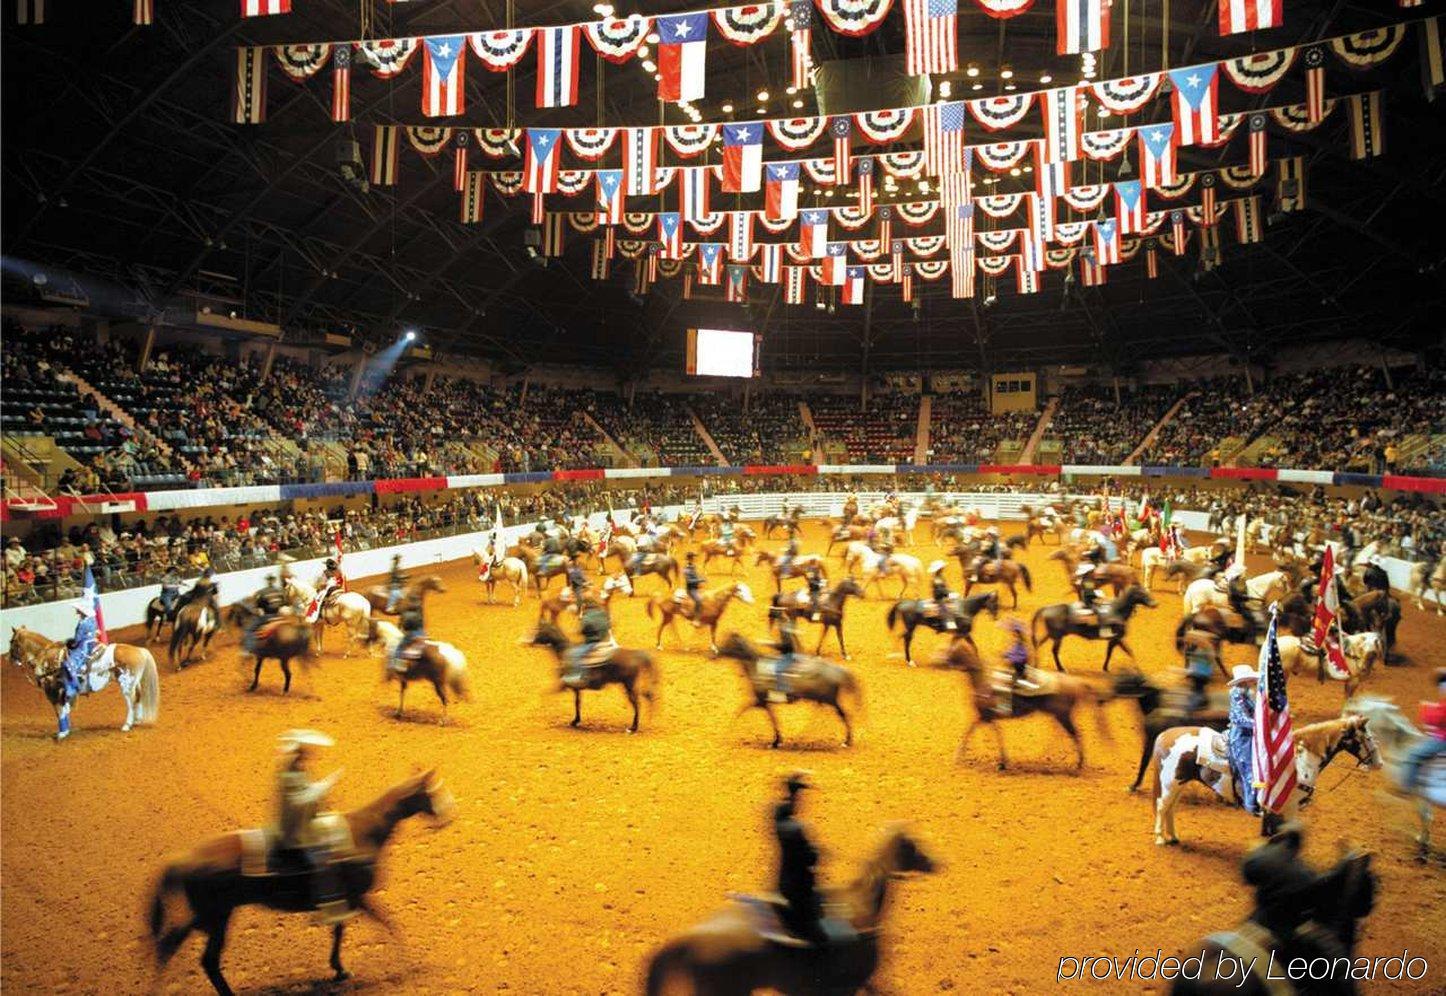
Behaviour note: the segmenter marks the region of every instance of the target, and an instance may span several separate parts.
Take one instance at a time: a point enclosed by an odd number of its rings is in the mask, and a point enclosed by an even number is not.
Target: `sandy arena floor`
[[[176,675],[162,665],[162,713],[157,727],[120,734],[121,698],[110,690],[79,705],[76,736],[57,747],[51,710],[13,667],[3,677],[3,974],[7,992],[203,992],[195,938],[157,980],[141,912],[163,858],[211,834],[268,820],[275,734],[288,727],[317,727],[338,739],[328,763],[347,769],[331,800],[340,809],[362,804],[419,765],[439,765],[459,801],[456,821],[435,832],[416,820],[394,840],[379,897],[402,929],[400,943],[366,920],[351,926],[344,955],[355,979],[336,988],[326,981],[329,934],[303,919],[248,907],[233,920],[223,967],[240,992],[427,991],[638,992],[649,951],[673,932],[713,911],[730,890],[769,889],[774,853],[766,815],[782,771],[800,765],[816,774],[805,812],[825,853],[826,880],[848,878],[884,822],[908,818],[945,870],[898,885],[888,912],[886,960],[876,980],[885,993],[924,993],[978,985],[999,992],[1036,992],[1052,982],[1060,956],[1172,952],[1247,913],[1237,869],[1258,825],[1196,787],[1178,815],[1181,848],[1155,847],[1149,796],[1124,793],[1140,747],[1135,704],[1108,705],[1109,741],[1084,717],[1088,768],[1074,775],[1069,740],[1046,718],[1005,724],[1013,770],[997,773],[993,740],[984,730],[960,766],[953,757],[967,718],[963,676],[921,665],[943,641],[925,631],[915,644],[920,668],[905,668],[899,637],[884,631],[885,599],[850,604],[845,630],[867,701],[856,747],[844,751],[836,718],[805,705],[781,708],[786,749],[769,751],[766,717],[757,712],[735,719],[745,691],[734,663],[709,659],[705,634],[683,626],[686,649],[665,638],[660,706],[635,737],[624,733],[629,712],[617,688],[584,697],[584,728],[570,730],[571,698],[550,693],[555,668],[548,652],[516,646],[535,618],[536,604],[487,606],[469,563],[440,570],[450,590],[430,604],[429,631],[462,647],[471,662],[475,701],[456,707],[444,729],[430,688],[412,686],[407,721],[394,720],[395,686],[382,687],[378,661],[329,653],[283,697],[274,663],[252,696],[229,634],[205,661]],[[1446,987],[1446,882],[1440,862],[1415,864],[1407,809],[1383,796],[1383,773],[1351,773],[1343,760],[1327,770],[1309,816],[1311,857],[1324,864],[1342,837],[1376,850],[1381,887],[1359,954],[1422,954],[1432,968],[1418,992]],[[1400,639],[1409,665],[1378,671],[1368,688],[1414,708],[1445,661],[1446,622],[1407,608]],[[1161,606],[1136,618],[1129,632],[1142,668],[1157,672],[1177,663],[1169,639],[1180,613],[1178,595],[1160,589]],[[1037,547],[1027,554],[1035,592],[1022,595],[1020,615],[1069,597],[1062,568]],[[1293,680],[1290,700],[1298,724],[1338,713],[1342,686]],[[645,601],[664,587],[654,576],[614,616],[623,645],[653,646]],[[1069,639],[1062,655],[1071,672],[1099,678],[1104,645]],[[730,607],[723,627],[763,637],[763,605]],[[976,635],[990,660],[1005,646],[1003,631],[981,618]],[[760,597],[772,590],[761,568],[742,571]],[[825,527],[810,523],[803,549],[822,550]],[[1231,647],[1230,662],[1253,661],[1249,648]],[[714,562],[710,587],[728,574]]]

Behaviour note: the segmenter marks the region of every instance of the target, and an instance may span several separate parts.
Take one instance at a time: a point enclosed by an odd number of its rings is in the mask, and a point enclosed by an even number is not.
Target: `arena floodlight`
[[[414,341],[417,337],[415,330],[408,330],[405,334],[406,341],[410,342]]]

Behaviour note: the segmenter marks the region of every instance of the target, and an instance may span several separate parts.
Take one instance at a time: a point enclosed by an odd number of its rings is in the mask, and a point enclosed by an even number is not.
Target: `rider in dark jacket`
[[[574,595],[574,610],[580,614],[584,596],[588,583],[585,572],[581,565],[577,554],[573,554],[569,559],[567,573],[568,583]]]
[[[402,636],[393,651],[387,666],[394,672],[403,673],[407,670],[405,655],[415,644],[426,639],[426,634],[424,626],[423,604],[420,598],[412,597],[401,606],[399,621],[402,631]]]
[[[583,662],[597,646],[611,638],[611,619],[607,612],[601,607],[593,605],[581,614],[582,643],[568,651],[568,667],[562,678],[563,684],[576,688],[585,684]]]
[[[406,577],[401,568],[401,554],[396,554],[392,558],[388,579],[388,599],[384,611],[391,613],[396,611],[398,603],[401,599],[405,589]]]
[[[249,621],[241,646],[245,652],[252,655],[256,654],[255,634],[261,626],[277,617],[286,606],[285,594],[277,583],[275,575],[266,575],[263,588],[255,595],[256,612]]]
[[[823,911],[815,873],[820,854],[809,839],[805,826],[797,815],[800,792],[811,785],[806,775],[800,772],[789,776],[785,783],[786,798],[773,807],[774,830],[779,846],[778,892],[787,903],[780,914],[785,925],[798,937],[820,946],[827,943],[828,938],[823,925]]]
[[[695,627],[701,627],[701,615],[703,607],[700,592],[702,585],[706,582],[706,578],[700,574],[695,562],[697,556],[691,551],[686,554],[686,565],[684,571],[685,590],[693,605],[693,613],[692,620]]]
[[[816,564],[812,564],[806,568],[805,574],[809,599],[811,621],[816,622],[820,621],[821,599],[825,589],[825,581],[821,567]]]

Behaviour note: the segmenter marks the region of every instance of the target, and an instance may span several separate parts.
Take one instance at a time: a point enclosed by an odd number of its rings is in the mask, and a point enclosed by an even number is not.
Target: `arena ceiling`
[[[1107,362],[1125,371],[1139,358],[1221,351],[1265,361],[1277,346],[1366,334],[1400,347],[1438,344],[1446,291],[1446,101],[1424,99],[1413,35],[1385,65],[1358,73],[1328,62],[1328,94],[1383,88],[1388,154],[1362,162],[1349,159],[1347,113],[1340,109],[1314,132],[1271,136],[1270,155],[1306,157],[1307,209],[1270,216],[1264,242],[1240,246],[1226,233],[1221,266],[1201,273],[1196,254],[1162,257],[1158,279],[1146,280],[1143,263],[1112,267],[1106,287],[1067,289],[1049,272],[1038,295],[1017,295],[1011,277],[969,301],[950,300],[947,281],[922,286],[918,308],[902,304],[896,288],[875,288],[865,306],[786,306],[772,287],[755,282],[747,311],[719,300],[681,300],[681,282],[667,280],[639,299],[626,275],[594,283],[586,240],[575,238],[562,258],[543,268],[525,254],[526,200],[489,197],[482,224],[460,224],[449,158],[401,154],[398,184],[361,192],[338,174],[337,141],[385,122],[419,123],[420,71],[408,71],[391,84],[354,72],[351,126],[330,123],[328,85],[293,86],[272,69],[266,124],[241,128],[225,120],[236,46],[358,37],[359,8],[373,11],[373,36],[476,30],[514,23],[533,25],[592,19],[592,3],[431,0],[393,5],[376,0],[295,0],[288,16],[241,20],[235,0],[155,0],[155,25],[132,27],[129,3],[51,3],[43,26],[8,26],[3,35],[4,131],[3,250],[6,256],[92,277],[91,305],[143,319],[194,299],[227,302],[250,317],[278,322],[289,340],[316,341],[321,332],[350,330],[382,342],[413,326],[440,350],[485,355],[509,363],[574,361],[627,369],[679,366],[684,327],[701,324],[757,328],[765,334],[765,366],[833,370],[985,367],[1052,362]],[[675,108],[659,109],[653,78],[633,64],[606,67],[600,88],[585,48],[579,105],[550,112],[532,107],[534,58],[519,64],[509,105],[508,74],[469,71],[466,124],[474,126],[687,123]],[[1100,59],[1101,78],[1159,69],[1164,47],[1173,66],[1251,52],[1251,35],[1218,36],[1214,0],[1116,0],[1116,38]],[[1079,57],[1055,56],[1054,4],[1044,0],[1019,18],[996,22],[961,0],[960,61],[977,63],[990,94],[1007,63],[1021,81],[1078,79]],[[704,121],[725,120],[725,100],[748,114],[760,87],[781,95],[788,70],[786,41],[744,48],[710,44]],[[1373,27],[1414,14],[1384,3],[1288,3],[1286,27],[1254,40],[1262,49]],[[895,13],[873,34],[852,40],[815,25],[815,57],[824,61],[902,52],[902,19]],[[1294,70],[1269,96],[1249,98],[1222,83],[1223,111],[1304,101],[1302,74]],[[1244,129],[1224,150],[1181,149],[1181,171],[1245,162]],[[706,5],[668,1],[639,4],[648,15]],[[960,73],[954,96],[978,96]],[[1129,37],[1119,37],[1122,4],[1129,13]],[[13,279],[6,287],[11,301],[27,293]],[[771,114],[788,112],[775,96]]]

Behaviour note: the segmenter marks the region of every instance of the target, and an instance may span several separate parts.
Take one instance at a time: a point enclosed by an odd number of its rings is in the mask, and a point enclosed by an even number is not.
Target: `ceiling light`
[[[1107,118],[1109,115],[1109,109],[1102,105],[1097,108],[1097,115],[1101,118]]]
[[[976,65],[970,64],[966,69],[966,75],[970,77],[978,77],[980,70]]]
[[[1005,84],[1003,88],[1006,91],[1014,91],[1017,89],[1017,85],[1011,82]]]
[[[757,94],[758,101],[765,102],[770,98],[769,92],[765,89],[761,89]]]
[[[650,51],[649,47],[645,44],[638,47],[637,54],[641,57],[646,57],[649,55]]]
[[[786,87],[786,93],[789,95],[793,95],[797,93],[798,89],[796,86],[790,85]]]
[[[834,193],[834,190],[831,186],[824,191],[824,195],[827,199],[833,197]]]
[[[767,109],[763,106],[756,107],[756,113],[762,115],[767,113]]]
[[[1021,174],[1021,170],[1018,166],[1011,168],[1010,173],[1011,176],[1018,176]]]
[[[1052,82],[1052,75],[1048,73],[1040,75],[1039,82],[1042,84],[1046,84]]]
[[[940,83],[939,90],[939,94],[941,97],[948,98],[951,94],[951,84],[949,80],[945,80]]]
[[[919,184],[919,188],[922,193],[929,193],[931,188],[929,179],[922,179]]]
[[[593,6],[593,11],[603,17],[608,17],[612,16],[614,12],[614,8],[611,4],[605,3],[598,3]]]
[[[657,68],[656,64],[651,59],[646,59],[642,62],[642,66],[648,73],[656,72]]]
[[[1006,65],[1000,69],[1000,78],[1007,80],[1012,78],[1014,74],[1011,68]]]
[[[653,76],[655,80],[661,82],[662,78],[660,73],[654,72]]]
[[[804,107],[804,101],[801,99],[795,99],[792,103],[793,108],[800,109]]]
[[[416,337],[416,332],[412,330],[408,330],[406,333],[405,338],[408,342],[415,341]]]
[[[645,38],[646,42],[650,44],[658,44],[660,39],[658,34],[655,32],[651,32]]]
[[[724,103],[721,108],[723,113],[732,113],[734,109],[733,103]]]
[[[976,82],[971,86],[971,90],[975,91],[979,91],[983,89],[983,83]]]

